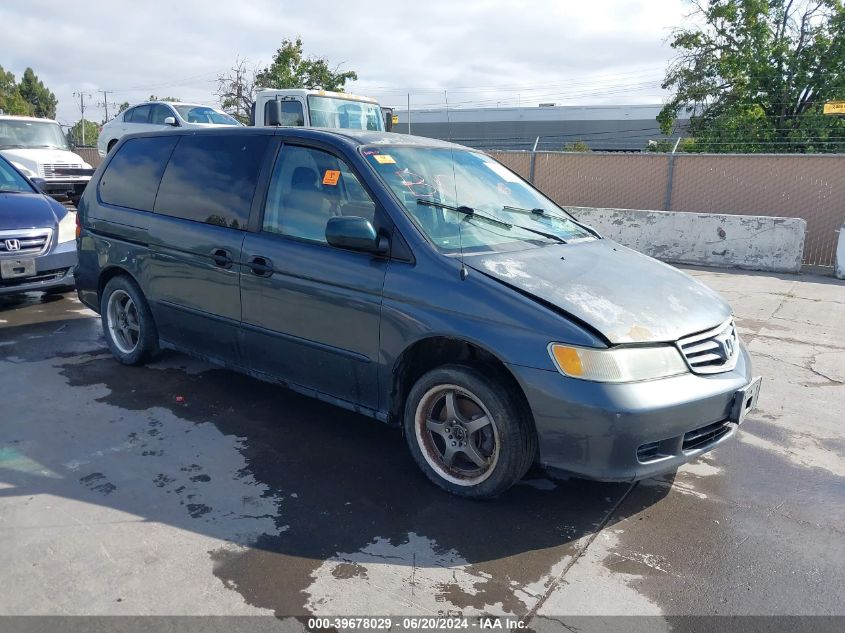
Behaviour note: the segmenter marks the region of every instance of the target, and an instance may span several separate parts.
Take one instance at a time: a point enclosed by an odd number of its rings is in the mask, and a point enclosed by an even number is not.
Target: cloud
[[[73,92],[91,93],[86,118],[102,119],[101,90],[110,90],[109,102],[140,101],[153,94],[216,104],[214,77],[241,55],[257,63],[267,63],[284,37],[302,36],[307,54],[321,55],[359,73],[359,81],[347,86],[350,91],[371,95],[390,105],[404,105],[409,92],[414,106],[441,105],[444,89],[455,106],[510,104],[532,105],[545,100],[560,103],[638,103],[659,101],[662,94],[658,85],[672,51],[665,42],[671,28],[683,22],[684,0],[593,0],[586,2],[491,0],[435,0],[389,3],[324,0],[319,3],[264,0],[240,3],[185,0],[176,3],[159,0],[98,2],[78,1],[67,11],[56,11],[54,2],[13,0],[0,5],[0,24],[4,25],[0,65],[18,76],[30,66],[59,98],[59,119],[65,124],[79,119],[79,104]]]

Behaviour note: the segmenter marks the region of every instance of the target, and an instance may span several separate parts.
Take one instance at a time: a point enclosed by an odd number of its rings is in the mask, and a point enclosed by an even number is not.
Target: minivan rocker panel
[[[452,493],[475,498],[495,497],[524,475],[532,463],[593,479],[630,481],[667,472],[730,439],[756,402],[760,381],[752,377],[749,355],[736,334],[729,306],[719,295],[681,271],[598,236],[521,179],[481,153],[437,140],[385,133],[291,129],[247,130],[147,134],[124,138],[97,171],[80,204],[81,231],[76,276],[81,301],[101,313],[107,342],[119,361],[132,365],[152,358],[161,343],[402,427],[413,457],[431,480]],[[272,136],[252,176],[232,176],[231,186],[244,200],[238,222],[229,221],[218,199],[206,203],[218,209],[213,220],[179,219],[179,195],[168,209],[161,206],[162,190],[191,175],[175,170],[209,138]],[[123,191],[122,174],[108,167],[130,142],[163,136],[179,138],[162,153],[144,210],[102,201],[99,181],[110,178],[111,191]],[[477,200],[451,200],[442,179],[454,160],[465,191],[474,186]],[[365,217],[373,226],[377,240],[359,238],[367,223],[332,221],[332,243],[350,243],[350,249],[330,246],[324,236],[331,217]],[[196,176],[226,183],[226,174],[203,173]],[[344,225],[357,233],[343,241]],[[212,160],[196,169],[214,169]]]

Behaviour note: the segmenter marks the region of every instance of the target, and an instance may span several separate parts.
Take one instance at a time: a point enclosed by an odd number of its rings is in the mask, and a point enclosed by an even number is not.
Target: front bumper
[[[76,203],[81,197],[91,177],[83,179],[53,180],[47,180],[43,188],[44,192],[60,201],[64,198],[68,198]]]
[[[732,421],[736,392],[752,382],[750,357],[742,344],[736,368],[729,372],[704,376],[690,373],[666,379],[623,384],[597,383],[568,378],[557,372],[516,366],[509,367],[521,384],[531,407],[539,439],[539,460],[543,466],[587,478],[610,481],[634,481],[674,470],[684,463],[728,440],[736,433],[737,424]]]
[[[73,287],[75,282],[73,274],[73,270],[77,262],[76,242],[72,240],[58,245],[46,254],[36,258],[36,275],[29,277],[6,279],[0,278],[0,294],[14,294],[32,291],[45,290],[58,287]]]

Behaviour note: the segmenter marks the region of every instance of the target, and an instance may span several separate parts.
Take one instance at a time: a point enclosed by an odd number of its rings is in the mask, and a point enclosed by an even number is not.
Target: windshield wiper
[[[415,201],[419,204],[445,209],[483,220],[500,226],[508,229],[515,228],[544,237],[545,238],[565,244],[566,240],[556,235],[520,225],[507,222],[494,217],[481,214],[471,207],[461,205],[456,207],[419,198]]]
[[[20,148],[24,148],[24,145],[20,144],[3,144],[5,145],[0,145],[0,149]]]
[[[479,213],[474,209],[465,205],[457,206],[426,200],[421,198],[417,198],[416,203],[421,205],[444,209],[462,214],[470,217],[474,217],[487,222],[509,229],[514,226],[509,223],[491,216]]]
[[[525,213],[537,216],[569,221],[582,228],[590,233],[597,238],[601,236],[593,229],[583,224],[567,213],[565,217],[557,214],[550,213],[546,210],[541,208],[527,209],[505,205],[502,210],[513,212]]]

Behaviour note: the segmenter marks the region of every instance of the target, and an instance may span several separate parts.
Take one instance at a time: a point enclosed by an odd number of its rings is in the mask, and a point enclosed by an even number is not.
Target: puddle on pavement
[[[242,594],[248,603],[286,615],[320,613],[345,606],[328,597],[346,592],[360,600],[384,600],[383,583],[395,582],[395,594],[380,605],[395,604],[403,611],[438,608],[492,609],[507,613],[525,613],[551,580],[553,566],[577,554],[581,538],[597,529],[629,486],[574,480],[550,480],[538,471],[492,504],[454,498],[430,484],[412,461],[400,432],[383,424],[248,377],[218,369],[190,373],[173,365],[183,358],[173,355],[153,368],[120,367],[110,358],[92,357],[62,364],[62,372],[71,386],[104,385],[96,400],[125,410],[142,411],[158,406],[185,420],[213,424],[221,433],[239,437],[238,448],[247,466],[242,470],[265,488],[262,496],[276,500],[275,530],[263,534],[247,547],[225,547],[211,553],[220,582]],[[187,510],[198,520],[190,528],[202,531],[214,511],[214,485],[209,483],[200,502]],[[654,500],[665,494],[664,489],[651,492]],[[168,486],[167,480],[157,480],[151,486]]]

